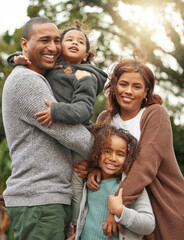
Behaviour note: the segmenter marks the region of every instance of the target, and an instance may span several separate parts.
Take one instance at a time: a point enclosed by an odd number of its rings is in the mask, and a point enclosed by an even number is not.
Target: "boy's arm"
[[[97,83],[98,85],[97,78],[92,74],[89,75],[84,77],[78,80],[74,81],[74,86],[75,90],[73,95],[73,99],[71,103],[57,102],[58,103],[55,102],[51,103],[51,117],[53,122],[58,121],[60,121],[64,123],[73,124],[84,123],[85,121],[89,121],[92,116],[94,105],[96,100],[97,92]]]
[[[15,67],[18,65],[14,63],[14,57],[17,56],[23,55],[22,52],[18,51],[14,53],[12,53],[12,54],[8,56],[7,61],[7,62],[10,66],[14,68]]]

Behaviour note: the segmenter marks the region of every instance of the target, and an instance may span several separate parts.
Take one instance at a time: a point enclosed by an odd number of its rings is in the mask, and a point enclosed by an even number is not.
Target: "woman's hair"
[[[91,63],[91,62],[95,56],[96,55],[95,51],[90,49],[90,42],[88,38],[87,30],[82,29],[82,25],[80,21],[78,20],[76,20],[74,21],[75,25],[73,26],[68,27],[63,30],[60,36],[61,38],[61,43],[66,33],[73,30],[81,31],[84,35],[86,39],[86,53],[88,53],[88,57],[87,57],[86,61],[82,61],[82,65],[84,63]]]
[[[156,94],[153,94],[154,87],[155,83],[155,79],[153,73],[150,68],[143,63],[143,60],[138,60],[134,54],[133,55],[134,59],[130,59],[120,60],[120,61],[115,67],[112,74],[111,74],[109,83],[106,85],[105,89],[108,90],[108,99],[109,111],[112,118],[116,113],[120,112],[120,107],[117,101],[115,96],[117,89],[117,83],[121,75],[126,72],[127,73],[132,73],[136,72],[140,74],[143,78],[145,83],[145,87],[148,88],[147,94],[145,99],[143,99],[142,106],[140,107],[145,107],[154,104],[159,103],[157,104],[162,104],[162,100],[160,96]]]
[[[91,131],[95,138],[92,153],[90,157],[90,166],[92,169],[95,168],[99,168],[99,161],[100,161],[103,150],[110,147],[111,145],[111,139],[110,137],[115,135],[123,139],[127,144],[127,155],[121,172],[117,173],[117,177],[121,177],[123,171],[127,175],[140,150],[140,147],[136,138],[132,136],[129,132],[123,129],[117,129],[116,127],[102,124],[94,124],[91,130]]]

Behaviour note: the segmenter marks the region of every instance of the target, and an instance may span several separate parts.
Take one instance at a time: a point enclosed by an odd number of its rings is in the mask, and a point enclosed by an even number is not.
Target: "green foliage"
[[[100,93],[102,94],[98,94],[100,95],[97,97],[95,105],[92,120],[91,118],[92,122],[94,122],[95,123],[98,116],[103,110],[107,109],[107,101],[106,96],[104,92]]]
[[[184,127],[180,126],[176,126],[174,123],[173,117],[172,116],[171,121],[173,133],[174,148],[178,163],[183,174],[184,176],[184,160],[183,162],[184,156]]]
[[[0,144],[0,170],[1,174],[0,175],[1,191],[5,189],[5,183],[7,179],[10,175],[11,172],[10,167],[11,161],[9,155],[9,151],[8,146],[6,140],[7,139],[3,139]]]

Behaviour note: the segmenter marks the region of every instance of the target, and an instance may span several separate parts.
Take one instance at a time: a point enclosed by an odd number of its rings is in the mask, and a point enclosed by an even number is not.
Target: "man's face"
[[[30,35],[29,40],[24,39],[23,38],[21,43],[24,54],[28,57],[32,64],[27,66],[31,69],[43,75],[47,69],[51,69],[54,67],[56,59],[57,59],[60,54],[61,49],[60,38],[58,30],[55,24],[49,22],[47,23],[39,24],[34,24],[30,32]]]

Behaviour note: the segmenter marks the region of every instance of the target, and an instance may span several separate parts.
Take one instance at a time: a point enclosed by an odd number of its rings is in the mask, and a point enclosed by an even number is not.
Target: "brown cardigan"
[[[141,193],[143,188],[147,186],[147,189],[156,219],[156,227],[153,233],[148,236],[145,236],[144,239],[155,240],[184,240],[184,179],[179,167],[174,153],[172,137],[172,131],[169,117],[164,108],[161,105],[155,104],[148,107],[143,113],[140,124],[141,130],[140,144],[141,148],[140,154],[134,163],[127,177],[120,186],[124,189],[124,194],[123,198],[125,206],[134,202]],[[97,122],[104,122],[110,125],[111,119],[107,111],[103,111],[98,117]]]

